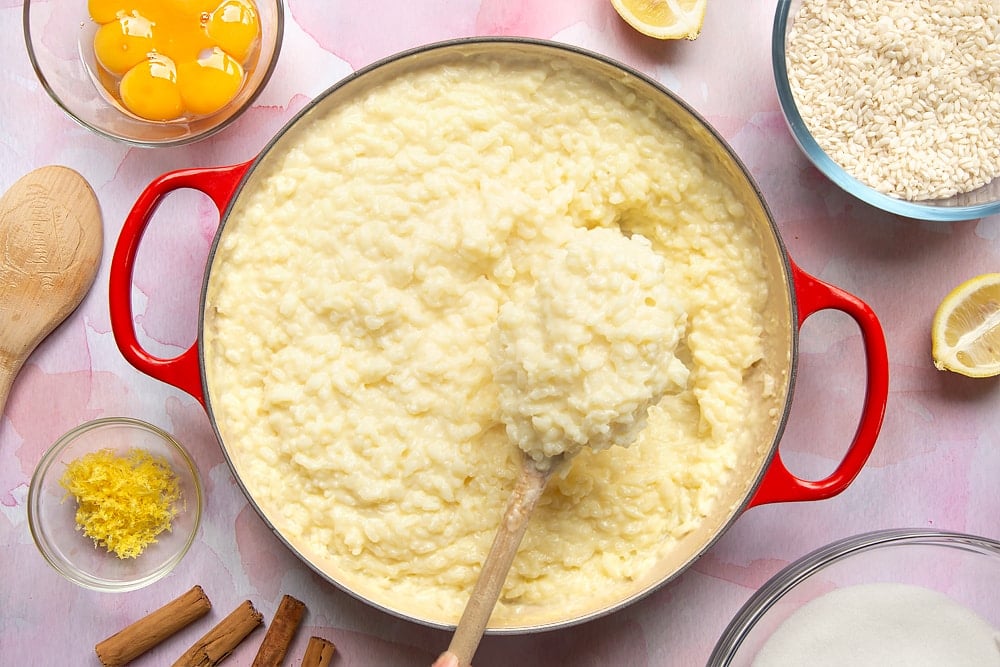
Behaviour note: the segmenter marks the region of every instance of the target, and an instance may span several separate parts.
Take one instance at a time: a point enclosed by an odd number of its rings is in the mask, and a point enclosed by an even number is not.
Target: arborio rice
[[[981,187],[1000,173],[1000,1],[988,0],[804,0],[787,37],[786,60],[789,82],[798,110],[820,147],[849,173],[879,191],[908,201],[944,198]]]
[[[768,295],[759,242],[736,195],[688,135],[628,90],[560,63],[479,55],[419,68],[305,122],[269,155],[231,213],[213,263],[204,331],[207,383],[214,417],[242,480],[265,515],[303,554],[353,588],[396,609],[447,624],[458,621],[520,468],[521,453],[501,424],[489,341],[502,305],[532,286],[532,264],[586,227],[643,235],[662,258],[686,325],[675,349],[687,382],[650,409],[647,427],[633,446],[595,452],[585,447],[546,489],[508,579],[492,622],[515,625],[537,608],[573,616],[597,597],[612,597],[629,586],[708,515],[755,431],[745,426],[756,402],[743,377],[762,356],[763,307]]]

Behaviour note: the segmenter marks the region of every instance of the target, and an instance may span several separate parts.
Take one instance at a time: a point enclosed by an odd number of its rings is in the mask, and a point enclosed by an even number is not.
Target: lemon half
[[[707,0],[611,0],[612,5],[622,18],[639,32],[658,39],[695,39],[700,33],[704,19]]]
[[[959,285],[946,296],[939,306],[933,318],[931,332],[933,364],[940,370],[947,370],[971,377],[986,377],[1000,375],[1000,273],[990,273],[975,277]]]

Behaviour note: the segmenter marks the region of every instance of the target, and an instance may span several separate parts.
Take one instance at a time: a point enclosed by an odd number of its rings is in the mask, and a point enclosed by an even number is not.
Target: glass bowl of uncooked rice
[[[779,0],[772,34],[772,61],[779,102],[795,140],[812,163],[836,184],[862,201],[892,213],[921,220],[940,221],[968,220],[1000,213],[1000,1],[985,0]]]
[[[958,666],[995,667],[1000,664],[1000,541],[979,536],[920,528],[882,530],[845,538],[819,549],[780,570],[749,599],[724,632],[708,662],[708,667],[811,667]]]

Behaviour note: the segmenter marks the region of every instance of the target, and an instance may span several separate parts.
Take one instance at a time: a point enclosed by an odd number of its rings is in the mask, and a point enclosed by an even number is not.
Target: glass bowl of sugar
[[[944,222],[974,219],[1000,213],[1000,88],[995,83],[1000,77],[1000,43],[997,38],[1000,4],[973,0],[957,0],[944,4],[924,2],[887,3],[880,0],[779,0],[772,31],[772,66],[779,104],[795,141],[812,165],[848,194],[879,209],[913,219]]]
[[[810,554],[784,568],[755,593],[731,621],[708,660],[708,667],[783,667],[789,665],[831,666],[904,665],[918,667],[925,665],[1000,665],[1000,542],[988,538],[952,532],[917,529],[894,529],[866,533],[837,541]]]

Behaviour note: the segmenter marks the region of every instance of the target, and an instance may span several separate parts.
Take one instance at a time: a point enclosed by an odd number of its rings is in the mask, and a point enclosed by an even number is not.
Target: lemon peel
[[[705,15],[707,0],[611,0],[611,4],[618,13],[628,24],[645,35],[659,39],[683,39],[694,40],[700,33]]]
[[[69,463],[60,481],[60,485],[77,500],[76,519],[77,528],[99,545],[116,554],[119,559],[136,558],[163,532],[171,530],[171,522],[178,512],[176,504],[180,497],[179,483],[167,460],[141,449],[131,449],[124,455],[117,455],[112,449],[103,449],[86,454]]]
[[[977,276],[958,285],[943,299],[933,317],[931,330],[932,356],[936,369],[950,371],[971,377],[988,377],[1000,375],[1000,273],[990,273]]]

